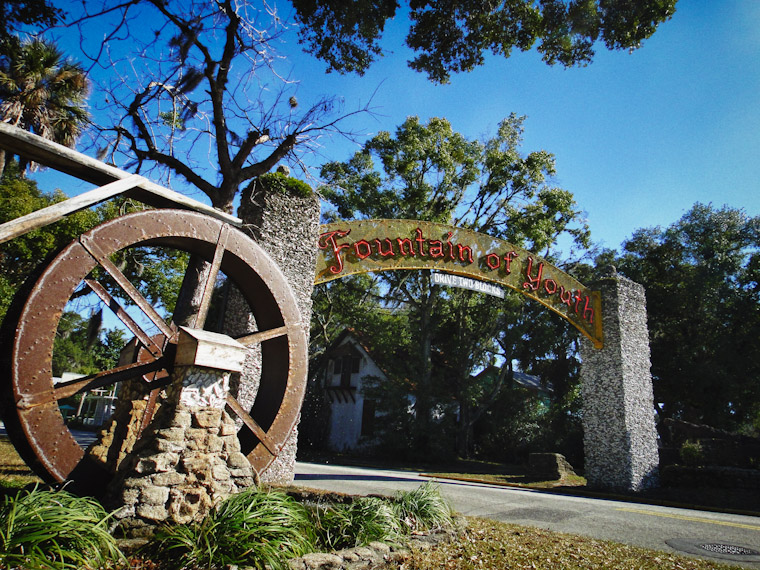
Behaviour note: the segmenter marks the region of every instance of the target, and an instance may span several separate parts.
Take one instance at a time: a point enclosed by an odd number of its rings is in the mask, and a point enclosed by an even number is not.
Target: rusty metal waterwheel
[[[228,409],[241,418],[243,426],[238,435],[244,450],[257,473],[269,466],[295,425],[305,388],[307,354],[306,337],[294,297],[280,269],[259,246],[239,230],[207,215],[181,210],[147,210],[111,220],[78,237],[48,264],[23,300],[15,300],[2,337],[2,413],[10,438],[29,465],[47,482],[58,483],[70,480],[84,487],[107,475],[88,465],[85,450],[77,443],[62,415],[58,402],[74,394],[149,375],[155,378],[171,371],[177,327],[165,321],[111,259],[113,254],[130,247],[159,246],[185,251],[211,263],[199,320],[204,321],[216,276],[221,273],[237,286],[250,307],[259,331],[239,340],[244,344],[261,346],[261,374],[259,390],[252,407],[243,406],[230,396]],[[94,293],[132,333],[141,349],[138,361],[72,381],[54,383],[52,372],[53,345],[59,322],[70,297],[84,286]],[[137,323],[93,275],[106,275],[160,333],[156,334]],[[156,394],[162,383],[148,384],[146,391]]]

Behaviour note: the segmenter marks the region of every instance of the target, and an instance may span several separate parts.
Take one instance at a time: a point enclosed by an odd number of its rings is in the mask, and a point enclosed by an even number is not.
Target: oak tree
[[[321,174],[327,184],[319,191],[334,208],[327,216],[346,219],[369,218],[400,218],[429,220],[473,229],[543,253],[550,253],[560,235],[567,234],[581,246],[587,245],[588,233],[570,193],[551,184],[555,159],[546,151],[522,152],[522,118],[513,115],[501,122],[495,135],[483,141],[471,140],[454,131],[445,119],[434,118],[423,124],[415,117],[408,118],[393,134],[382,131],[346,162],[324,164]],[[467,418],[462,417],[464,441],[472,427],[473,419],[493,397],[490,393],[468,389],[470,376],[484,360],[496,354],[510,363],[515,357],[512,343],[506,351],[499,347],[499,340],[507,326],[498,316],[503,308],[486,301],[474,301],[471,294],[449,294],[432,285],[429,273],[381,273],[383,298],[379,306],[405,313],[413,339],[406,369],[415,402],[416,429],[414,433],[417,449],[431,449],[433,410],[444,399],[436,374],[436,354],[445,354],[448,361],[460,363],[458,367],[438,365],[438,372],[448,369],[449,385],[462,386],[445,392],[459,399],[460,410],[473,411]],[[466,340],[445,333],[458,328],[464,334],[471,332],[474,336]]]
[[[620,272],[644,286],[646,290],[655,402],[660,405],[660,415],[729,429],[757,429],[760,422],[760,357],[757,340],[760,329],[760,217],[747,215],[743,210],[727,207],[720,208],[698,203],[678,221],[665,228],[657,227],[637,230],[623,245],[623,251],[614,261]]]
[[[654,33],[659,25],[673,16],[677,0],[509,0],[493,2],[461,0],[410,0],[406,3],[410,23],[405,42],[416,54],[409,64],[412,69],[425,73],[435,83],[446,83],[452,73],[468,71],[484,63],[487,52],[507,58],[514,49],[527,51],[536,46],[544,61],[551,65],[558,63],[565,66],[586,65],[592,61],[598,42],[611,50],[634,50]],[[383,52],[380,41],[386,22],[396,16],[401,4],[396,0],[345,2],[341,0],[292,0],[295,7],[301,41],[309,52],[326,62],[328,70],[363,73]]]

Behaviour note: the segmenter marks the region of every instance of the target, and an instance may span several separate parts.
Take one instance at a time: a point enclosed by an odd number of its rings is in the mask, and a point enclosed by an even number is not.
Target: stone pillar
[[[296,299],[304,328],[308,339],[312,303],[311,299],[316,263],[320,208],[318,196],[304,183],[289,177],[280,167],[277,173],[265,175],[253,182],[242,194],[238,215],[245,224],[243,229],[263,248],[278,265],[286,277]],[[294,475],[298,433],[296,425],[274,462],[259,476],[262,482],[288,484],[294,480]],[[254,346],[240,376],[239,385],[233,386],[232,390],[243,407],[250,410],[257,392],[260,374],[260,351]],[[235,337],[255,331],[255,323],[245,310],[246,304],[239,296],[232,294],[229,299],[224,326],[225,332]]]
[[[581,347],[582,367],[581,374],[586,478],[590,487],[627,491],[639,491],[658,485],[658,453],[655,421],[645,296],[644,287],[619,275],[613,268],[595,286],[602,295],[604,349],[595,349],[590,341],[584,338]]]
[[[232,494],[254,484],[254,472],[246,456],[241,452],[235,422],[224,410],[231,373],[241,370],[247,349],[229,337],[205,331],[182,328],[175,361],[174,382],[168,389],[167,398],[157,414],[152,433],[140,440],[110,485],[109,506],[114,509],[121,528],[129,537],[150,533],[157,524],[165,522],[183,524],[202,519],[214,506]]]

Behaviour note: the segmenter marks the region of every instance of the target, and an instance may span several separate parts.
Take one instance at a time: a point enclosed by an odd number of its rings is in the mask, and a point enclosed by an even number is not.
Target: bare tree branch
[[[341,129],[347,118],[370,111],[367,106],[339,116],[336,112],[335,98],[324,98],[303,107],[294,101],[296,83],[278,71],[277,43],[286,29],[272,8],[247,0],[131,0],[112,5],[106,0],[92,0],[69,11],[72,17],[68,24],[79,30],[82,54],[91,61],[90,69],[108,68],[110,81],[97,85],[103,94],[101,110],[109,114],[111,123],[98,126],[95,143],[106,147],[111,160],[143,170],[158,170],[165,179],[176,173],[207,196],[215,207],[230,212],[235,197],[246,182],[274,168],[281,160],[302,165],[301,154],[318,149],[320,137],[337,134],[354,140],[358,134]]]

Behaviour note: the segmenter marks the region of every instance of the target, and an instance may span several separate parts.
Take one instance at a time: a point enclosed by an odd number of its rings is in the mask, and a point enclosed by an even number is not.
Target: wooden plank
[[[231,394],[227,394],[227,405],[243,422],[253,433],[270,453],[276,457],[278,453],[277,445],[249,414]]]
[[[46,226],[59,220],[72,213],[89,207],[113,197],[134,187],[142,177],[137,175],[130,176],[84,193],[69,199],[38,210],[0,225],[0,243],[4,242],[36,229]]]
[[[136,175],[124,171],[64,146],[45,139],[22,129],[0,122],[0,147],[14,154],[21,155],[38,163],[83,180],[102,186]],[[175,207],[194,210],[212,216],[232,225],[239,227],[243,224],[240,219],[154,183],[140,176],[139,182],[126,194],[155,207]]]
[[[277,328],[255,333],[236,339],[236,341],[245,346],[251,346],[254,344],[259,343],[288,334],[288,330],[287,326],[283,326]]]

